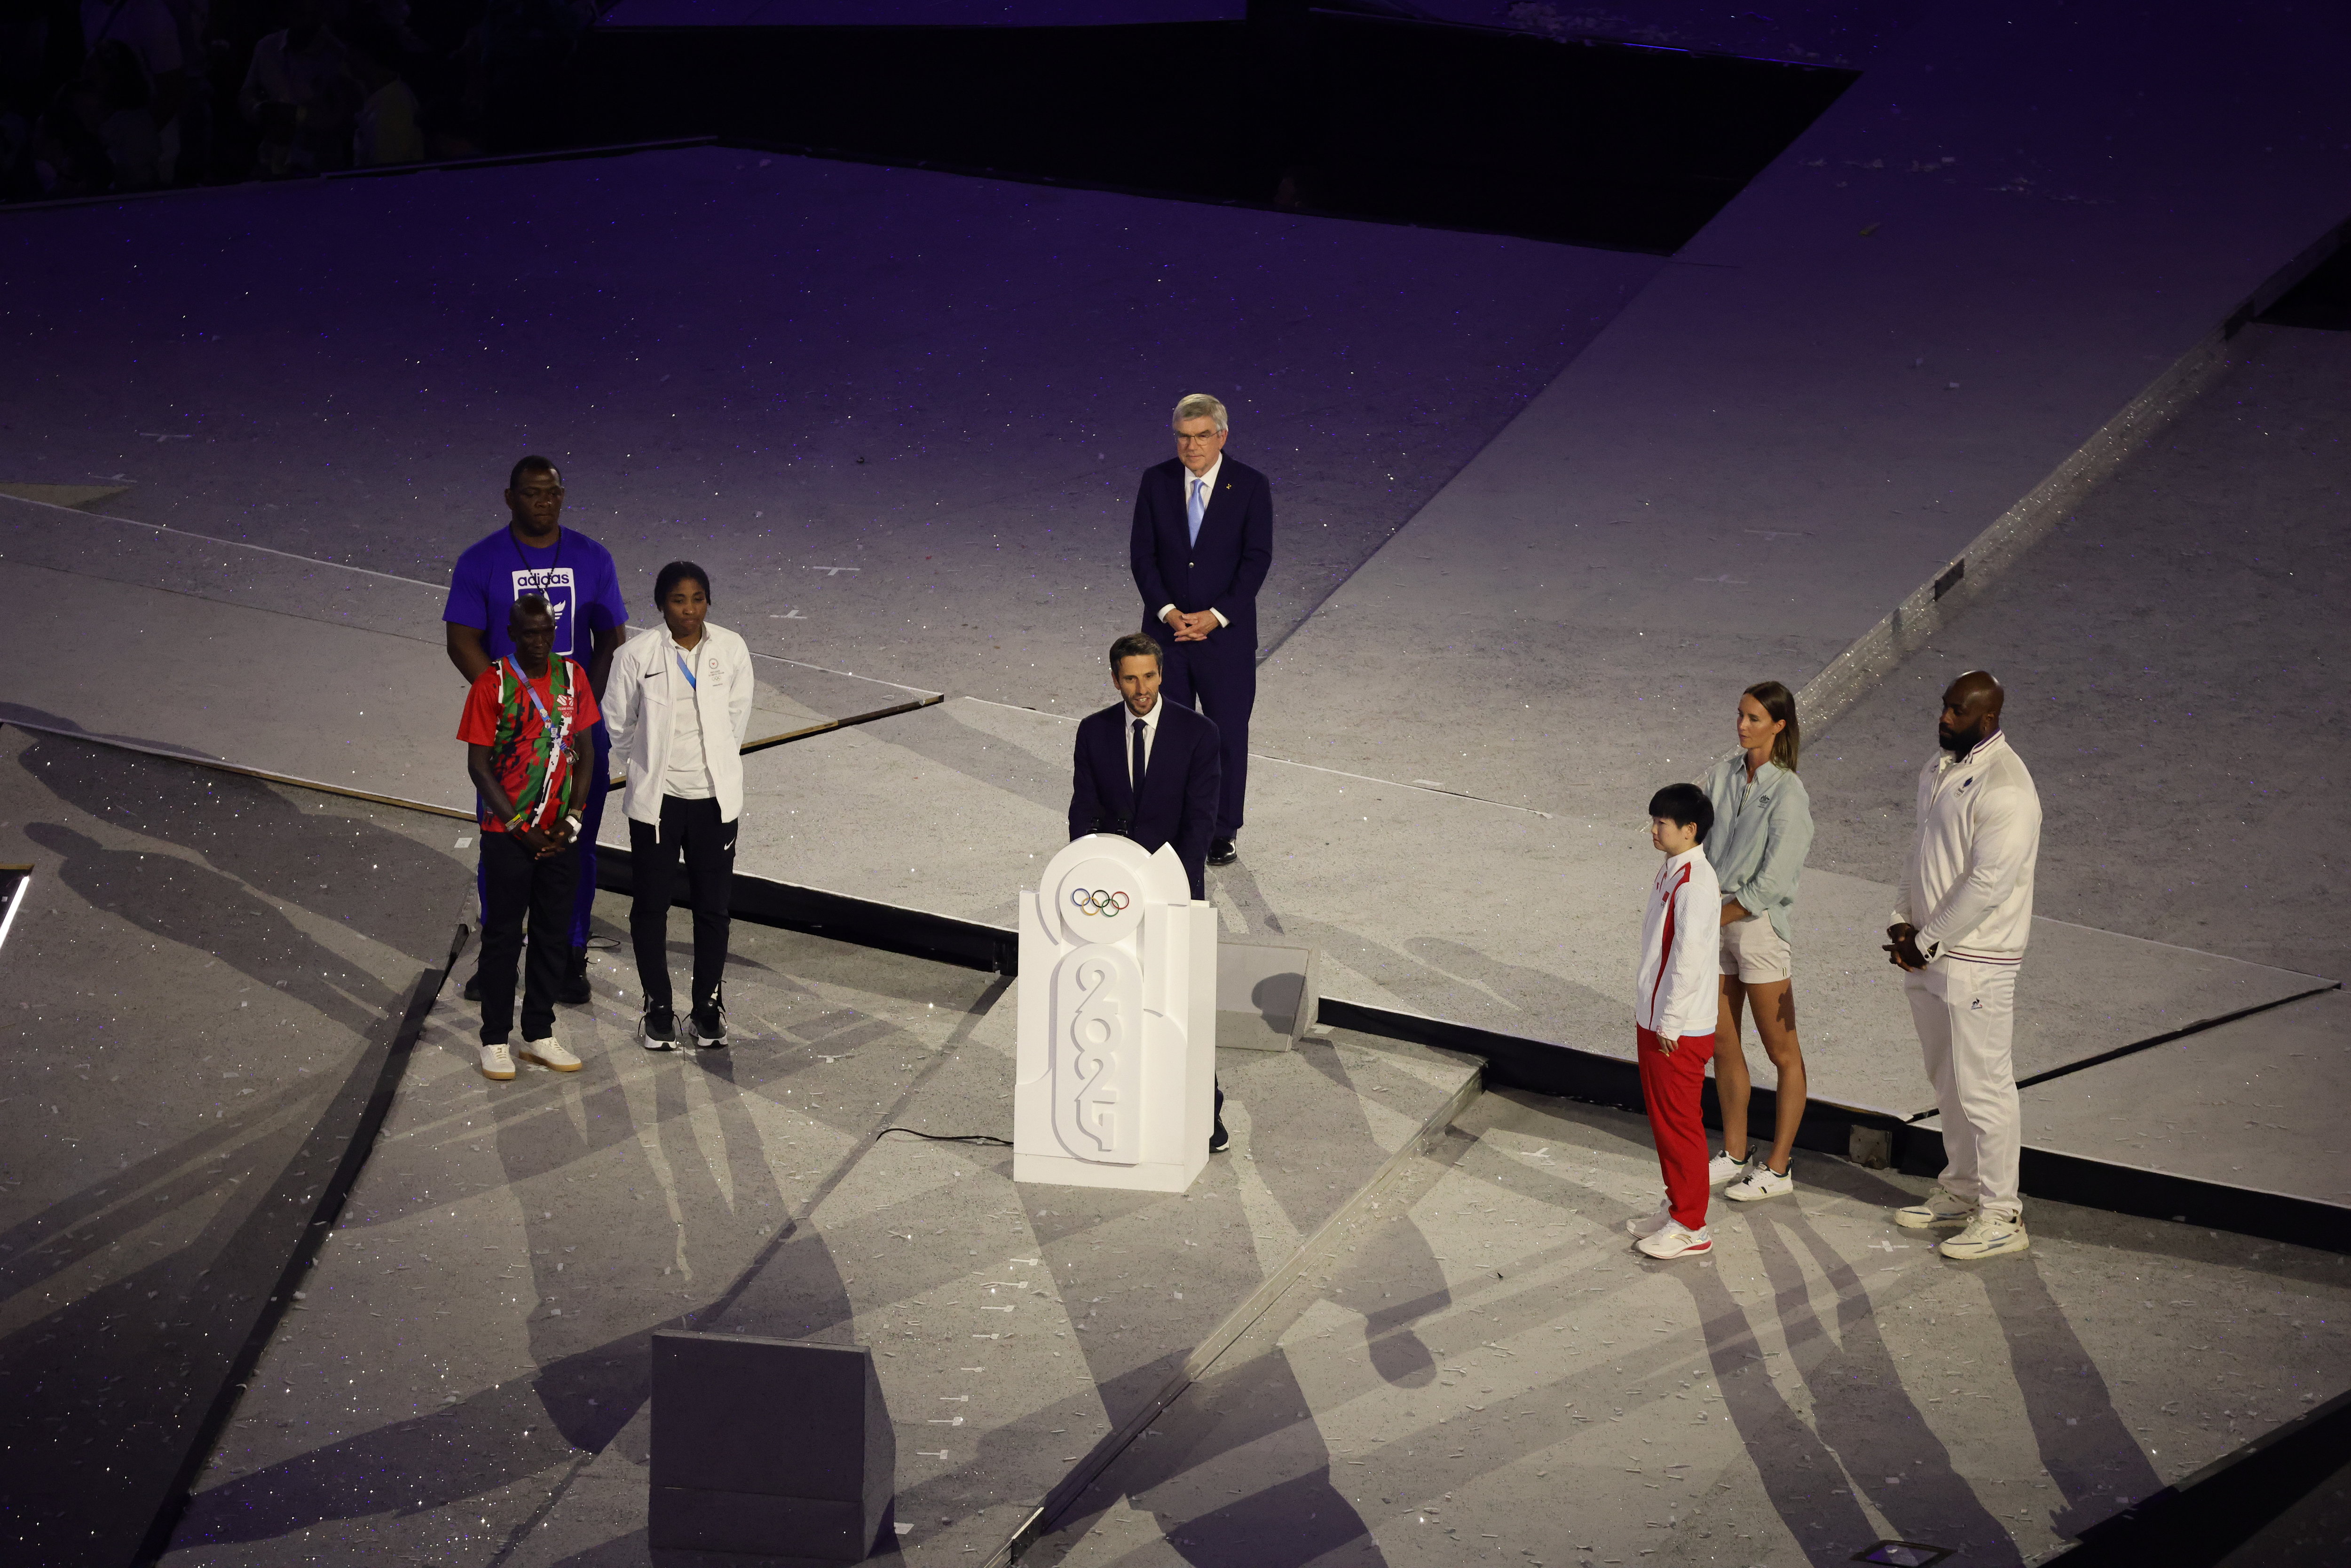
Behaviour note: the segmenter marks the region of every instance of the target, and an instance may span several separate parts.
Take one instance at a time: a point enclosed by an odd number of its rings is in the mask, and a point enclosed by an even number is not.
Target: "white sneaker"
[[[1716,1154],[1708,1166],[1709,1186],[1719,1186],[1736,1179],[1748,1168],[1749,1161],[1734,1159],[1728,1152]]]
[[[522,1056],[555,1071],[568,1072],[580,1071],[582,1061],[551,1035],[538,1039],[526,1038],[519,1051]]]
[[[1893,1216],[1896,1224],[1908,1228],[1928,1228],[1947,1225],[1965,1225],[1976,1216],[1977,1206],[1937,1185],[1921,1202],[1895,1210]]]
[[[512,1080],[516,1075],[516,1070],[508,1046],[505,1041],[494,1044],[486,1043],[480,1046],[479,1069],[486,1078],[498,1081]]]
[[[1768,1164],[1768,1156],[1754,1161],[1740,1179],[1725,1188],[1724,1196],[1732,1201],[1750,1202],[1792,1193],[1795,1185],[1792,1180],[1792,1159],[1786,1173],[1773,1173]]]
[[[1945,1258],[1959,1260],[1975,1260],[2025,1250],[2031,1244],[2021,1217],[1996,1211],[1978,1211],[1959,1233],[1943,1241],[1938,1249]]]
[[[1664,1260],[1711,1251],[1710,1229],[1703,1226],[1694,1231],[1670,1221],[1656,1233],[1641,1238],[1636,1243],[1637,1249],[1649,1257]]]
[[[1646,1218],[1627,1220],[1625,1226],[1627,1233],[1636,1238],[1644,1238],[1656,1234],[1671,1223],[1670,1199],[1662,1199],[1656,1210]]]

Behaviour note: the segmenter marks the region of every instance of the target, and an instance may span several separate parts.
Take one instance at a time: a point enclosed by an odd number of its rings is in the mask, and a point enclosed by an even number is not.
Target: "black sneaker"
[[[462,996],[465,1001],[478,1003],[482,998],[481,975],[477,967],[474,975],[467,979],[463,988]]]
[[[727,1047],[729,1040],[726,1014],[720,1007],[693,1009],[688,1018],[687,1032],[694,1044],[703,1049],[718,1049]]]
[[[1215,1122],[1209,1144],[1209,1153],[1216,1154],[1226,1152],[1229,1147],[1229,1135],[1219,1116]]]
[[[592,994],[587,974],[587,948],[571,948],[569,964],[564,978],[559,987],[557,999],[559,1003],[572,1005],[587,1004],[592,1001]]]
[[[1220,867],[1233,863],[1238,858],[1237,843],[1230,838],[1222,838],[1212,841],[1207,858],[1207,864]]]
[[[670,1008],[648,1009],[643,1013],[641,1024],[640,1044],[648,1051],[674,1051],[679,1046],[674,1009]]]

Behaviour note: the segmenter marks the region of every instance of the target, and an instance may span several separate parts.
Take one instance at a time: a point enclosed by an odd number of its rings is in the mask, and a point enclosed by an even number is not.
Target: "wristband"
[[[577,838],[581,831],[581,817],[575,812],[566,815],[565,821],[572,836]]]
[[[507,825],[509,831],[518,833],[529,831],[529,812],[526,810],[517,810],[507,821]]]

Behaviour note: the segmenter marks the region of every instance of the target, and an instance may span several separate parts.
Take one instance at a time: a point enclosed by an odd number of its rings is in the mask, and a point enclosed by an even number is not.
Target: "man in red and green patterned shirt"
[[[569,852],[580,831],[580,812],[589,771],[589,733],[601,717],[587,674],[577,662],[553,655],[556,622],[545,599],[528,595],[514,601],[508,626],[514,652],[482,672],[469,690],[457,737],[468,745],[468,768],[479,796],[484,899],[481,968],[481,1071],[490,1079],[511,1080],[516,1071],[509,1046],[517,967],[528,915],[528,951],[525,970],[521,1055],[559,1071],[578,1071],[582,1062],[554,1037],[554,1005],[565,971],[579,856]]]

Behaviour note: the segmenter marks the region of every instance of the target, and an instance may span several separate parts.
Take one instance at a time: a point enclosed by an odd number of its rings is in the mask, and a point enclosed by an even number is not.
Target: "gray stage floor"
[[[1934,705],[1951,675],[1978,665],[2001,673],[2014,691],[2008,726],[2035,774],[2046,812],[2036,907],[2047,915],[2258,962],[2340,977],[2350,968],[2351,937],[2310,912],[2329,896],[2328,869],[2351,858],[2351,814],[2334,808],[2331,760],[2351,744],[2351,716],[2335,660],[2339,608],[2351,600],[2351,519],[2337,498],[2351,483],[2351,333],[2251,325],[2233,342],[2231,368],[2154,444],[2091,495],[1992,596],[1966,608],[1908,663],[1840,718],[1807,763],[1820,822],[1813,864],[1865,874],[1902,853],[1913,811],[1916,770],[1933,745]]]
[[[567,462],[576,522],[612,542],[634,592],[662,559],[690,550],[717,574],[719,618],[752,634],[779,724],[946,689],[947,706],[755,763],[746,869],[961,916],[1002,921],[1030,862],[1059,837],[1063,719],[1105,700],[1098,648],[1134,613],[1122,549],[1134,470],[1162,455],[1159,406],[1186,386],[1235,388],[1235,454],[1272,472],[1282,499],[1243,862],[1217,882],[1228,931],[1311,936],[1334,960],[1332,993],[1619,1051],[1645,799],[1722,749],[1731,694],[1767,674],[1801,685],[2340,218],[2333,96],[2293,90],[2339,16],[2246,17],[2224,43],[2159,37],[2118,74],[2107,29],[2069,14],[2017,24],[1950,6],[1887,28],[1870,71],[1679,257],[1653,259],[716,151],[22,215],[8,235],[33,277],[102,274],[140,301],[61,347],[33,322],[13,419],[41,434],[9,480],[133,484],[104,507],[171,535],[7,501],[5,587],[36,604],[83,587],[157,651],[202,650],[202,691],[160,701],[23,617],[3,632],[21,716],[455,805],[465,799],[437,638],[438,583],[454,551],[496,518],[491,494],[515,449],[541,444]],[[2282,920],[2265,888],[2220,889],[2247,852],[2218,838],[2193,846],[2203,926],[2186,926],[2159,877],[2103,881],[2070,841],[2051,845],[2048,926],[2025,989],[2027,1059],[2050,1066],[2334,977],[2325,946],[2231,946],[2202,934]],[[1902,1012],[1874,951],[1897,858],[1883,823],[1849,832],[1920,744],[1856,719],[1853,788],[1822,774],[1823,834],[1798,920],[1803,1022],[1823,1097],[1907,1113],[1924,1105]],[[2088,809],[2137,863],[2179,855],[2183,838],[2158,813],[2113,812],[2105,779]],[[560,257],[486,220],[526,193],[572,235]],[[2018,120],[1959,80],[1979,67],[2066,107]],[[2011,727],[2033,758],[2049,694],[2026,671]],[[2340,368],[2318,356],[2281,395],[2340,400]],[[2262,527],[2340,526],[2305,488]],[[466,237],[424,252],[360,243],[416,226]],[[2262,756],[2302,756],[2301,733],[2244,728]],[[305,683],[253,679],[276,650],[315,674]],[[238,237],[282,213],[289,240],[265,254]],[[1178,235],[1217,262],[1171,266]]]
[[[2031,1087],[2023,1092],[2024,1140],[2031,1146],[2256,1191],[2294,1195],[2351,1207],[2351,1142],[2338,1112],[2351,1102],[2351,994],[2336,989]],[[1939,1127],[1939,1116],[1921,1124]]]
[[[463,824],[245,780],[11,727],[0,729],[0,859],[33,862],[33,879],[0,959],[0,1057],[10,1086],[0,1097],[0,1460],[10,1476],[0,1555],[26,1563],[127,1562],[157,1512],[313,1212],[323,1178],[341,1157],[383,1051],[424,971],[444,962],[471,882],[451,832]]]
[[[997,977],[738,925],[727,984],[739,1037],[727,1052],[653,1056],[634,1046],[633,967],[600,956],[593,1008],[563,1009],[559,1030],[587,1061],[576,1076],[529,1068],[511,1084],[484,1081],[473,1067],[474,1014],[450,993],[437,1002],[377,1148],[295,1315],[273,1343],[177,1537],[172,1561],[211,1563],[418,1557],[441,1563],[644,1561],[646,1336],[673,1325],[875,1344],[898,1433],[902,1551],[911,1560],[949,1561],[992,1530],[998,1542],[1090,1448],[1155,1396],[1186,1358],[1475,1077],[1470,1066],[1434,1052],[1335,1035],[1280,1053],[1226,1052],[1220,1065],[1235,1145],[1186,1196],[1123,1195],[1010,1183],[1008,1150],[878,1134],[884,1126],[1008,1136],[1013,1007]],[[600,923],[625,917],[625,902],[605,898]],[[682,966],[689,941],[682,914],[672,931]]]
[[[1180,1564],[1834,1563],[1889,1537],[1957,1549],[1963,1563],[2039,1562],[2091,1526],[2351,1385],[2342,1259],[2169,1225],[2039,1204],[2032,1251],[1974,1267],[1947,1264],[1885,1216],[1926,1184],[1800,1158],[1798,1195],[1743,1207],[1716,1199],[1711,1260],[1659,1264],[1634,1253],[1621,1226],[1653,1203],[1657,1170],[1641,1117],[1489,1092],[1440,1147],[1411,1163],[1378,1210],[1357,1210],[1312,1272],[1210,1369],[1023,1563],[1084,1568],[1180,1568]]]

